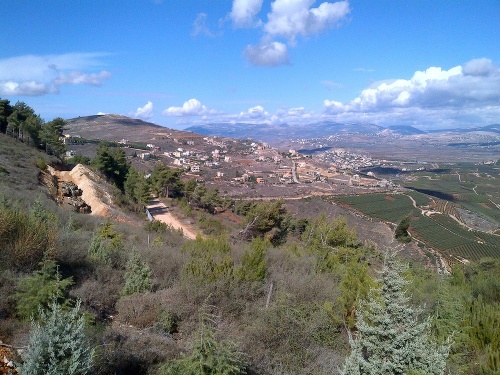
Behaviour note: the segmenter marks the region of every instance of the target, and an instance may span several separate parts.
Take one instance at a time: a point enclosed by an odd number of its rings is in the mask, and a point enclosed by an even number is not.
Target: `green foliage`
[[[123,235],[117,231],[116,231],[112,223],[108,221],[99,228],[93,235],[91,243],[88,250],[88,255],[90,260],[105,263],[110,265],[117,266],[119,262],[121,254],[124,249]]]
[[[407,243],[411,241],[411,237],[409,233],[408,234],[408,229],[410,225],[410,218],[408,217],[403,218],[396,228],[395,233],[395,238],[400,242]]]
[[[216,323],[216,317],[212,314],[207,313],[207,307],[205,304],[200,310],[199,326],[195,341],[192,346],[191,353],[186,355],[163,366],[158,373],[158,375],[241,375],[246,374],[246,368],[243,354],[231,340],[217,340],[215,327]]]
[[[126,195],[131,198],[134,202],[144,206],[149,202],[150,198],[150,188],[149,184],[148,179],[144,178],[134,167],[130,167],[126,176],[124,183],[124,190]]]
[[[33,269],[42,259],[45,253],[50,253],[55,249],[57,237],[57,230],[56,226],[57,222],[53,214],[49,213],[36,202],[33,210],[27,211],[10,203],[8,200],[0,201],[0,242],[2,245],[2,250],[0,253],[0,267],[12,266],[19,269]]]
[[[6,133],[8,123],[8,119],[11,114],[12,114],[13,110],[9,100],[5,99],[0,99],[0,132],[5,133]]]
[[[52,154],[59,158],[61,158],[66,150],[66,147],[63,141],[59,138],[63,136],[63,132],[65,129],[65,121],[59,117],[43,125],[40,131],[40,137],[42,145],[45,149],[47,154]]]
[[[184,185],[181,179],[182,171],[181,169],[173,168],[169,168],[160,163],[157,163],[150,177],[152,191],[156,194],[161,197],[180,197],[182,194],[184,189]]]
[[[500,296],[498,289],[500,270],[500,262],[489,259],[476,264],[454,266],[451,275],[440,282],[437,297],[438,301],[434,309],[434,330],[438,339],[442,340],[447,335],[453,334],[454,342],[451,349],[451,353],[449,362],[451,370],[456,373],[472,374],[477,373],[495,373],[499,371],[498,353],[500,352]]]
[[[245,281],[263,281],[267,274],[267,265],[265,257],[265,253],[271,244],[267,241],[256,237],[248,246],[243,256],[241,266],[237,268],[236,273],[240,280]]]
[[[380,288],[372,289],[368,301],[362,302],[358,310],[357,331],[355,339],[350,338],[351,352],[340,374],[406,374],[411,371],[418,371],[428,374],[444,374],[450,346],[449,342],[439,347],[434,343],[430,335],[430,320],[425,320],[419,323],[418,316],[421,310],[411,306],[405,289],[408,282],[402,277],[403,267],[395,258],[395,253],[389,252],[386,256],[385,263],[379,280]]]
[[[346,217],[341,217],[330,220],[323,213],[320,216],[310,222],[303,234],[302,239],[308,249],[312,252],[323,252],[339,246],[348,247],[353,247],[356,243],[356,230],[353,228],[349,228]]]
[[[215,213],[219,209],[225,209],[231,205],[229,201],[220,196],[218,189],[208,189],[202,184],[198,184],[195,188],[193,192],[190,197],[190,204],[205,210],[210,213]]]
[[[365,262],[351,261],[345,265],[345,272],[339,284],[340,294],[338,298],[337,305],[341,310],[343,316],[348,327],[353,328],[356,320],[356,310],[358,309],[360,300],[365,300],[368,296],[369,290],[375,286],[373,281],[368,273],[368,267]]]
[[[155,233],[164,233],[168,230],[168,225],[166,223],[156,220],[152,220],[154,221],[149,221],[144,225],[144,229],[148,232]]]
[[[235,211],[238,212],[246,212],[245,217],[244,229],[239,233],[247,238],[262,237],[266,237],[272,244],[276,246],[282,243],[286,240],[286,236],[288,229],[288,217],[283,200],[276,200],[278,201],[253,203],[248,205],[240,203]]]
[[[198,236],[195,241],[186,242],[183,249],[189,253],[190,257],[183,269],[183,277],[196,284],[201,284],[212,283],[218,281],[228,281],[232,279],[234,271],[234,262],[229,253],[230,247],[227,239],[219,238],[212,238],[204,239]]]
[[[169,310],[161,310],[159,313],[158,320],[155,326],[157,329],[168,334],[173,334],[177,332],[179,322],[179,318],[176,314]]]
[[[47,169],[47,165],[46,161],[42,158],[38,158],[36,162],[36,165],[40,170],[45,171]]]
[[[18,370],[24,375],[58,375],[65,374],[82,375],[91,373],[94,356],[94,351],[87,342],[84,331],[85,325],[84,318],[80,311],[80,302],[68,312],[54,300],[46,310],[40,308],[40,322],[32,321],[28,349],[21,355],[23,362]]]
[[[222,223],[218,220],[212,217],[202,213],[201,212],[198,216],[198,223],[200,227],[205,235],[219,235],[223,234],[225,229]]]
[[[114,182],[119,189],[124,190],[124,183],[130,166],[126,159],[125,152],[120,148],[111,148],[102,142],[98,145],[96,157],[92,161],[93,166],[102,173],[109,179]]]
[[[74,156],[68,159],[67,158],[67,163],[72,164],[76,164],[89,165],[91,164],[91,160],[89,157],[78,154]]]
[[[56,301],[66,307],[69,302],[66,298],[67,288],[73,284],[72,278],[61,279],[56,262],[50,259],[45,259],[40,265],[40,269],[35,271],[31,276],[24,277],[19,281],[18,290],[16,294],[17,304],[17,314],[21,319],[39,318],[40,308],[44,309],[48,308],[50,304]]]
[[[314,220],[311,220],[302,235],[302,241],[307,252],[316,255],[317,259],[317,269],[321,272],[335,272],[341,275],[343,274],[343,265],[352,261],[358,262],[365,258],[364,249],[359,247],[357,241],[356,230],[348,226],[346,218],[342,217],[336,218],[331,222],[323,213]]]
[[[125,283],[124,287],[121,292],[121,295],[130,295],[136,293],[141,293],[153,290],[152,289],[152,283],[151,279],[152,273],[150,268],[147,263],[141,261],[140,256],[138,252],[134,251],[131,256],[127,263],[125,275]]]

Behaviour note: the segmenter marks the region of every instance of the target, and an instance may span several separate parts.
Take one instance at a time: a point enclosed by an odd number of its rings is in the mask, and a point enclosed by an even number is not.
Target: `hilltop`
[[[198,138],[202,135],[197,135],[190,132],[171,129],[155,124],[138,119],[133,119],[125,116],[113,114],[108,114],[104,115],[99,115],[83,116],[66,120],[67,133],[89,139],[98,139],[110,141],[118,141],[126,138],[129,142],[146,143],[149,141],[163,142],[179,138]]]

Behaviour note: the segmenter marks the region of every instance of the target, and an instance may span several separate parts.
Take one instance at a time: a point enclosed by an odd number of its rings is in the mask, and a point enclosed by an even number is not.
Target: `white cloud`
[[[269,112],[265,111],[264,107],[258,105],[251,108],[249,108],[247,112],[242,112],[239,114],[239,118],[243,120],[263,120],[269,117]]]
[[[463,66],[456,66],[446,70],[439,67],[431,67],[423,71],[418,71],[409,79],[401,79],[386,81],[381,81],[363,90],[358,98],[346,103],[334,100],[325,100],[323,104],[326,115],[335,115],[344,120],[360,119],[360,116],[370,116],[373,123],[378,120],[382,123],[389,121],[416,121],[420,123],[428,123],[431,119],[446,126],[445,118],[455,122],[460,118],[474,119],[481,123],[481,119],[492,118],[500,111],[500,68],[494,65],[490,59],[472,59]]]
[[[31,81],[18,82],[12,81],[0,81],[0,95],[13,96],[22,96],[20,95],[35,96],[42,95],[48,92],[49,88],[45,84],[31,80]]]
[[[489,76],[487,75],[498,73],[498,68],[496,68],[490,59],[484,58],[476,59],[471,60],[464,65],[463,70],[463,75],[478,76]]]
[[[299,107],[295,108],[290,108],[287,113],[290,116],[303,116],[305,112],[305,108],[303,107]]]
[[[76,85],[80,84],[84,84],[94,86],[101,86],[103,81],[111,77],[111,73],[104,70],[100,72],[88,74],[77,71],[73,71],[69,73],[60,73],[58,77],[51,82],[56,86],[67,84]]]
[[[27,55],[9,58],[0,60],[0,95],[20,95],[36,96],[51,93],[58,93],[61,85],[76,85],[81,84],[97,86],[101,85],[103,81],[111,77],[111,73],[105,70],[101,70],[97,72],[84,72],[87,70],[94,70],[104,65],[99,61],[106,54],[98,53],[69,53],[71,54],[51,55]]]
[[[264,27],[267,34],[274,37],[277,36],[284,37],[294,44],[297,36],[305,36],[322,32],[325,30],[333,27],[350,13],[349,1],[341,1],[333,3],[323,2],[316,8],[310,8],[316,0],[276,0],[271,5],[272,10],[268,15],[268,21]]]
[[[207,24],[207,14],[205,13],[198,13],[197,17],[194,22],[193,25],[193,30],[191,34],[193,36],[203,35],[211,38],[216,36],[216,34],[212,32]]]
[[[138,118],[145,120],[146,120],[150,119],[153,115],[153,111],[154,107],[152,102],[148,101],[143,107],[140,107],[134,112],[133,117]]]
[[[275,66],[289,63],[287,45],[275,39],[282,38],[291,46],[295,45],[298,36],[304,37],[314,34],[318,34],[336,26],[350,13],[350,6],[348,1],[324,2],[317,7],[312,7],[316,0],[276,0],[271,3],[271,11],[267,15],[267,22],[258,21],[259,25],[263,25],[264,34],[259,45],[249,45],[244,49],[244,54],[253,65],[260,66]],[[247,27],[255,25],[254,19],[260,10],[263,2],[259,0],[234,0],[230,16],[236,26],[241,27]]]
[[[232,5],[232,9],[229,15],[230,19],[232,20],[235,27],[254,27],[260,23],[255,21],[256,16],[260,11],[262,6],[263,0],[234,0]]]
[[[257,66],[266,66],[271,67],[289,63],[288,53],[288,49],[286,45],[282,43],[274,41],[274,42],[267,43],[258,45],[249,45],[244,49],[244,54],[248,59],[251,64]]]
[[[200,116],[210,114],[216,114],[217,111],[209,109],[198,100],[193,98],[185,102],[182,107],[178,107],[174,106],[168,108],[163,111],[163,114],[167,116]]]
[[[491,60],[486,59],[470,60],[464,67],[457,66],[445,71],[439,67],[431,67],[424,71],[416,71],[411,79],[398,79],[391,82],[384,82],[366,89],[361,92],[360,96],[345,104],[336,101],[324,100],[324,106],[327,112],[335,113],[344,112],[376,112],[394,108],[436,108],[445,107],[456,108],[494,105],[498,106],[500,102],[500,69],[492,64]]]

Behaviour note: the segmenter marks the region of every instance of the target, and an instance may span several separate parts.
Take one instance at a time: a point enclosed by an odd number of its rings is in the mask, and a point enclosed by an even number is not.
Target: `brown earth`
[[[109,188],[101,177],[82,164],[78,164],[70,171],[59,171],[49,167],[49,172],[57,178],[59,185],[63,182],[72,182],[82,190],[82,198],[91,208],[91,215],[110,217],[114,217],[118,220],[123,221],[130,221],[132,220],[115,207],[111,194],[107,191]]]

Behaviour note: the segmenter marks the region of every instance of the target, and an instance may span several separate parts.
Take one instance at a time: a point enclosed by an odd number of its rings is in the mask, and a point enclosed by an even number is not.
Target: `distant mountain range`
[[[177,137],[192,137],[196,134],[207,135],[239,139],[252,139],[271,143],[286,140],[320,138],[332,135],[349,134],[380,135],[394,135],[409,136],[427,134],[431,135],[442,133],[460,133],[487,132],[493,134],[500,135],[500,123],[481,127],[431,130],[424,131],[412,126],[400,125],[385,127],[369,123],[339,123],[326,121],[302,125],[296,125],[280,124],[276,125],[240,123],[213,123],[188,127],[182,131],[169,128],[141,120],[119,115],[110,114],[85,116],[66,120],[68,127],[72,134],[78,134],[86,138],[96,139],[117,140],[124,138],[136,141],[168,136]]]
[[[264,124],[234,123],[214,123],[203,125],[192,126],[185,129],[186,130],[205,135],[210,135],[243,139],[248,138],[270,142],[280,139],[290,139],[319,138],[331,135],[344,134],[371,134],[375,135],[392,134],[404,136],[445,132],[450,133],[489,132],[500,134],[500,125],[496,124],[481,127],[432,130],[427,131],[421,130],[412,126],[402,125],[390,126],[386,128],[374,124],[366,123],[340,123],[324,121],[305,125],[296,125],[292,126],[287,124],[272,125]]]

